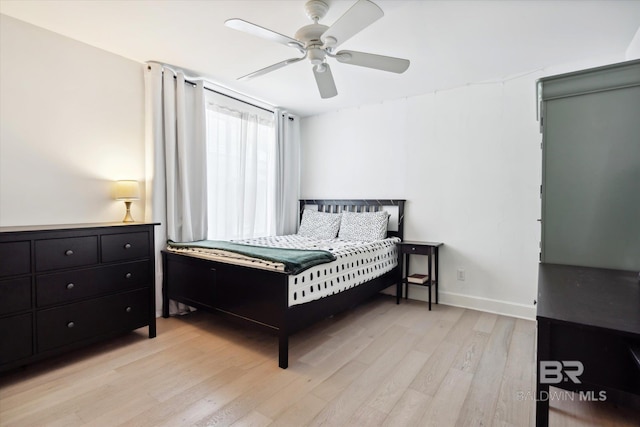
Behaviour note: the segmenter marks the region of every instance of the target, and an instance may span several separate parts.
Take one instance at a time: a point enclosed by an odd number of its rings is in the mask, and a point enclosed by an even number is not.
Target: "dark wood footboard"
[[[288,342],[291,335],[321,320],[353,307],[384,289],[397,283],[399,272],[398,267],[373,280],[337,294],[288,308],[288,274],[254,269],[163,251],[162,253],[164,273],[162,317],[169,317],[169,301],[174,300],[210,312],[217,312],[253,323],[276,333],[279,339],[279,366],[285,369],[288,365]]]
[[[281,330],[284,324],[284,316],[288,298],[288,274],[257,269],[162,251],[165,283],[163,285],[163,316],[168,317],[168,301],[172,300],[208,311],[218,311],[254,322],[275,330]]]
[[[388,287],[398,283],[400,276],[399,266],[375,279],[339,293],[292,307],[288,307],[288,274],[284,273],[219,262],[172,252],[162,251],[164,277],[162,294],[163,304],[162,312],[164,317],[169,317],[169,301],[173,300],[206,311],[220,313],[253,323],[277,334],[279,339],[279,366],[285,370],[288,366],[288,344],[290,336],[318,321],[350,308]],[[388,233],[402,238],[402,227],[404,200],[331,200],[336,207],[331,211],[349,210],[349,206],[356,206],[352,210],[363,211],[377,210],[385,206],[397,207],[395,230]],[[323,210],[328,209],[329,201],[317,200],[302,201],[316,205]]]

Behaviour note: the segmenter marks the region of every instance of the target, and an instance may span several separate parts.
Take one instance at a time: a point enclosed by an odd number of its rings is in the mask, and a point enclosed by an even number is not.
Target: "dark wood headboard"
[[[300,218],[305,206],[314,206],[321,212],[339,213],[344,211],[353,212],[373,212],[385,210],[390,214],[388,229],[388,237],[395,237],[404,238],[404,205],[407,200],[401,199],[389,199],[385,200],[363,199],[308,199],[304,200],[300,200]]]

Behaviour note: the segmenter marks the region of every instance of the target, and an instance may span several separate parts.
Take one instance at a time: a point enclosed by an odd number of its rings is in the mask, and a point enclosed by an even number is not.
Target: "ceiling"
[[[404,74],[394,74],[335,62],[331,64],[339,95],[325,100],[320,98],[309,62],[302,61],[248,81],[238,82],[236,78],[281,61],[299,56],[298,51],[223,26],[225,19],[240,18],[292,37],[298,28],[310,23],[304,12],[305,0],[205,1],[184,0],[134,1],[121,0],[65,1],[54,0],[32,1],[0,0],[0,12],[141,63],[151,60],[173,65],[206,77],[223,86],[305,116],[366,104],[376,103],[533,71],[552,65],[581,61],[608,55],[623,55],[640,26],[640,1],[426,1],[374,0],[386,15],[339,47],[349,49],[409,59],[412,64]],[[356,0],[325,0],[331,7],[321,23],[331,26]]]

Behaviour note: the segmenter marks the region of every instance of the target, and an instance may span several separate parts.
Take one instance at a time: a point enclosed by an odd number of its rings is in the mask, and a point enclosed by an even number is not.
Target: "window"
[[[215,240],[258,237],[276,234],[276,162],[275,119],[273,114],[244,103],[213,93],[208,93],[206,113],[207,151],[208,219],[208,239]]]

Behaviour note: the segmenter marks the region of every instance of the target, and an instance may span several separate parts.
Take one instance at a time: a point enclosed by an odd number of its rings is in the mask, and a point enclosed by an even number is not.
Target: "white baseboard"
[[[439,292],[439,303],[443,304],[498,314],[503,315],[530,320],[535,320],[536,314],[536,308],[532,305],[527,305],[505,301],[466,295],[447,292]],[[428,302],[428,287],[412,286],[409,292],[410,299]],[[389,288],[383,292],[395,296],[395,286],[393,288]],[[435,295],[432,294],[432,303],[435,303]]]
[[[499,300],[478,297],[446,292],[439,292],[439,303],[447,305],[471,309],[503,315],[530,320],[535,320],[536,312],[536,307]],[[410,299],[428,302],[428,288],[424,287],[410,287]],[[395,285],[381,292],[390,295],[395,295]],[[158,319],[162,315],[161,310],[156,310],[156,316]],[[435,303],[435,294],[432,297],[432,303]]]

